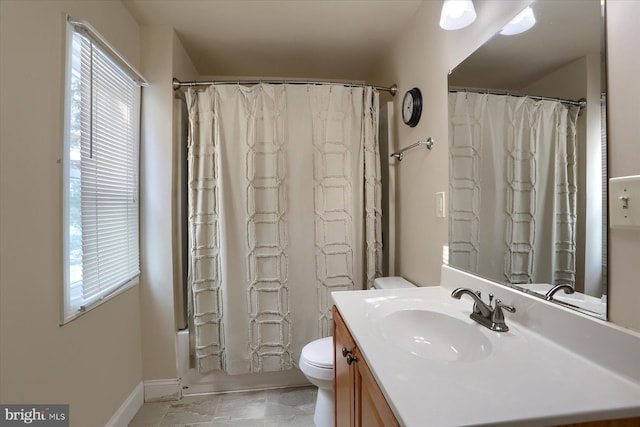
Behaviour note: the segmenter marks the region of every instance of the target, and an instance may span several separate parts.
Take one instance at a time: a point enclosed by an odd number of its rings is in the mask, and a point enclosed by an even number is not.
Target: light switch
[[[436,194],[436,217],[441,218],[445,218],[445,193],[443,192],[439,192],[437,193]]]
[[[610,215],[609,222],[611,228],[625,228],[640,229],[640,175],[614,178],[609,180],[609,209]]]

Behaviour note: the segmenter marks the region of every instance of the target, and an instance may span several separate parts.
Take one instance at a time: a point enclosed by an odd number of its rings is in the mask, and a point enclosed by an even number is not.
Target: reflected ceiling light
[[[527,7],[515,17],[505,26],[504,26],[500,32],[501,35],[513,35],[521,33],[527,31],[535,25],[536,21],[533,11],[531,7]]]
[[[445,0],[442,8],[440,20],[440,27],[446,30],[457,30],[465,27],[474,22],[476,15],[472,0]]]

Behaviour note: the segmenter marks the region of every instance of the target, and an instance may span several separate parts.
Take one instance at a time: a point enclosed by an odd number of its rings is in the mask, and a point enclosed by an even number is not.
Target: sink
[[[441,312],[421,309],[394,310],[380,319],[379,326],[382,335],[391,345],[408,352],[418,357],[443,362],[471,362],[480,360],[488,356],[492,351],[491,341],[479,330],[479,326]]]

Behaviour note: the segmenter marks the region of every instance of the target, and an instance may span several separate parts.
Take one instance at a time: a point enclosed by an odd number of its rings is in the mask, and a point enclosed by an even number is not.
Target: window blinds
[[[70,87],[71,119],[70,166],[69,179],[72,186],[75,179],[80,194],[76,199],[81,239],[70,239],[70,252],[81,253],[81,266],[76,266],[76,274],[71,274],[68,293],[70,297],[68,306],[72,312],[85,311],[89,306],[111,294],[139,275],[138,190],[140,87],[88,36],[75,30],[72,34],[71,82]],[[74,198],[69,196],[70,205],[74,203]],[[69,206],[70,213],[74,211],[74,206]],[[77,140],[74,145],[74,134]]]

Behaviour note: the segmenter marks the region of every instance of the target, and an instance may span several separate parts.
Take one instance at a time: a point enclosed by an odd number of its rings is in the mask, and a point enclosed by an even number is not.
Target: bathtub
[[[183,388],[183,395],[237,391],[245,391],[287,387],[306,386],[311,385],[298,368],[284,371],[254,374],[228,375],[223,372],[218,371],[201,374],[195,369],[189,368],[189,335],[188,330],[177,331],[177,363],[178,372]]]

